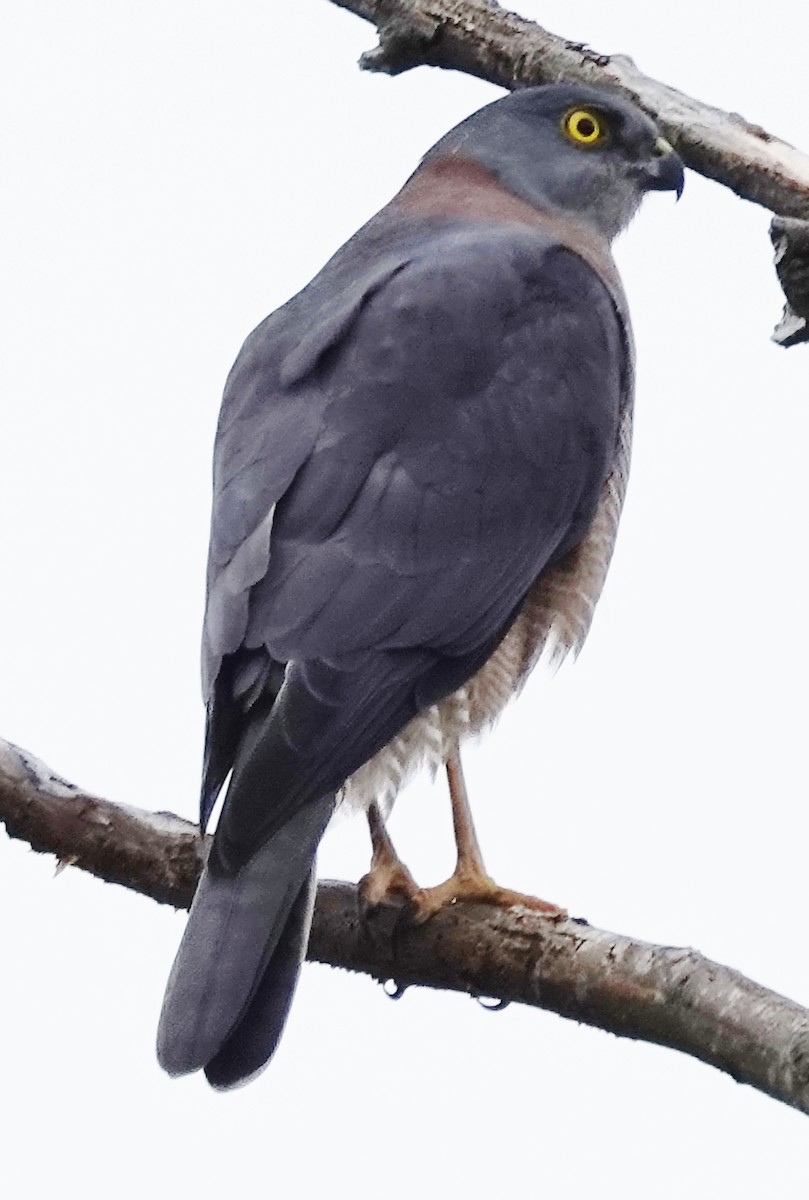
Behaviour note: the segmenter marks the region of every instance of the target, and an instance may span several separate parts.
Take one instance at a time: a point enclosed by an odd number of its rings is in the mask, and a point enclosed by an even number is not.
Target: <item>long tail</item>
[[[333,795],[303,805],[239,868],[229,873],[213,861],[201,878],[183,937],[169,979],[158,1030],[157,1051],[160,1064],[172,1076],[203,1069],[213,1087],[224,1090],[249,1081],[267,1064],[280,1039],[306,950],[315,892],[314,861],[316,850],[335,805]]]
[[[224,1089],[247,1081],[266,1064],[278,1043],[297,980],[309,932],[314,884],[312,870],[316,850],[334,806],[336,789],[422,709],[458,687],[489,654],[494,643],[465,658],[448,659],[431,650],[376,652],[353,656],[346,666],[315,659],[289,665],[281,689],[268,708],[258,708],[241,737],[207,869],[202,877],[168,984],[158,1032],[158,1060],[169,1074],[178,1075],[204,1069],[211,1085]],[[221,770],[213,770],[213,795],[221,779]]]

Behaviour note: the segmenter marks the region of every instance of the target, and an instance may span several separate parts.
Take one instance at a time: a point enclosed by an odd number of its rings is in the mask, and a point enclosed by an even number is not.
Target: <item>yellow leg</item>
[[[360,894],[365,904],[370,908],[403,898],[409,902],[414,922],[420,924],[448,905],[466,901],[492,904],[502,907],[521,905],[555,918],[565,916],[564,910],[553,904],[535,897],[498,886],[486,872],[473,821],[459,755],[456,750],[446,764],[457,852],[456,870],[448,880],[432,888],[419,888],[410,872],[397,855],[378,805],[374,802],[367,812],[373,852],[370,872],[359,882]]]
[[[457,862],[454,874],[443,883],[431,888],[421,889],[413,899],[415,923],[423,923],[443,907],[461,901],[493,904],[500,907],[525,906],[555,918],[565,916],[564,911],[555,904],[499,886],[486,872],[476,833],[465,784],[459,753],[456,751],[449,759],[446,767],[449,785],[457,852]]]
[[[471,811],[459,753],[457,751],[447,760],[446,769],[449,786],[453,822],[457,852],[456,876],[483,877],[487,878]]]
[[[372,846],[371,870],[360,880],[359,889],[363,901],[369,908],[390,902],[402,897],[412,902],[420,890],[408,869],[398,857],[389,835],[379,806],[374,801],[368,809],[367,816]]]

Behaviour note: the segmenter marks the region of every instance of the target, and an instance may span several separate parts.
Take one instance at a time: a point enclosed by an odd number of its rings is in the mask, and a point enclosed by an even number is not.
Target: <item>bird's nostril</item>
[[[659,136],[656,140],[653,147],[653,154],[657,157],[662,157],[673,152],[673,147],[667,139],[661,136]]]

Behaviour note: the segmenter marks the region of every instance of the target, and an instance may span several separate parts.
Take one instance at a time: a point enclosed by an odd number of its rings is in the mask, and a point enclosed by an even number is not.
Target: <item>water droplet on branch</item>
[[[508,1000],[498,999],[493,997],[477,996],[473,997],[480,1006],[490,1012],[498,1012],[503,1010],[508,1007],[511,1002]]]

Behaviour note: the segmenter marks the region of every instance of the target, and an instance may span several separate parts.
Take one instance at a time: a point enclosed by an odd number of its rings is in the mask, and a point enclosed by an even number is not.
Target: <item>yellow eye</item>
[[[592,145],[604,139],[607,132],[604,122],[597,114],[590,110],[580,109],[571,112],[564,118],[563,127],[566,134],[573,141],[582,145]]]

